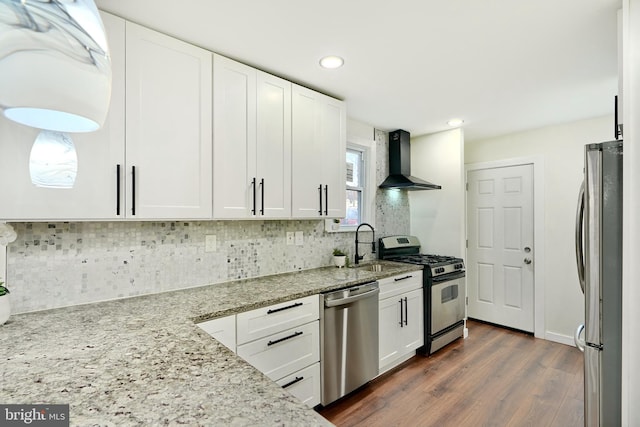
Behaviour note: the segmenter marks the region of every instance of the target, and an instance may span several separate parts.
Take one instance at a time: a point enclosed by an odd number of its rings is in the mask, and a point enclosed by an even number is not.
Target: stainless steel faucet
[[[354,264],[359,264],[360,260],[364,259],[364,255],[360,257],[358,249],[360,243],[371,243],[372,253],[376,253],[375,240],[375,230],[370,224],[366,223],[362,223],[356,228],[355,239],[355,249]],[[360,228],[366,226],[370,228],[373,234],[371,242],[359,242],[358,235]]]

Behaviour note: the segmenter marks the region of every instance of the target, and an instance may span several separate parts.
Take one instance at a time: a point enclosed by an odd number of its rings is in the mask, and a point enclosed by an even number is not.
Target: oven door
[[[431,335],[434,335],[452,325],[464,319],[465,313],[465,273],[461,272],[438,277],[432,279],[431,290],[431,300],[432,304],[431,317]]]

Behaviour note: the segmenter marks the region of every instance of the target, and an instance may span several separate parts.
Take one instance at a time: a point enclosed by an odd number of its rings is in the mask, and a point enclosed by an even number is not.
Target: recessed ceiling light
[[[327,57],[323,57],[320,61],[320,65],[324,68],[333,69],[341,67],[344,63],[344,59],[338,56],[325,56]]]
[[[461,125],[465,122],[461,119],[457,118],[453,118],[448,121],[447,124],[452,127],[456,127]]]

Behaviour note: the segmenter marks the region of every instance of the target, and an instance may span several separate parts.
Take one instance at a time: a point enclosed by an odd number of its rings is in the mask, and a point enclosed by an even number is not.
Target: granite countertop
[[[420,266],[381,261],[385,265],[382,272],[371,272],[366,267],[342,269],[329,267],[224,283],[145,296],[12,316],[0,329],[0,404],[69,404],[71,426],[186,425],[194,426],[229,425],[331,425],[327,421],[196,326],[198,322],[351,285],[420,269]]]

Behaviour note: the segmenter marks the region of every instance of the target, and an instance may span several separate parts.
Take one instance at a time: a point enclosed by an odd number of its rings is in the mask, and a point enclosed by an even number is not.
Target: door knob
[[[527,246],[528,247],[524,247],[525,254],[526,253],[527,253],[531,252],[531,248]]]
[[[532,262],[533,261],[529,258],[525,258],[524,261],[525,264],[531,264]]]

